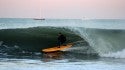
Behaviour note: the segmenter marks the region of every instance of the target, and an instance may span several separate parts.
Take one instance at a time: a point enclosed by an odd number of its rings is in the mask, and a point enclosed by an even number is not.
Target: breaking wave
[[[75,43],[73,47],[66,51],[70,51],[73,50],[73,52],[88,53],[88,51],[91,53],[98,53],[99,56],[104,57],[125,58],[125,56],[122,54],[125,54],[124,50],[125,48],[125,33],[124,24],[125,20],[84,20],[86,21],[80,20],[52,20],[38,21],[33,21],[30,19],[26,20],[25,18],[23,21],[18,19],[18,22],[12,22],[12,21],[4,23],[5,22],[1,22],[0,39],[0,48],[1,48],[0,52],[3,53],[5,52],[14,53],[21,50],[21,52],[26,51],[31,52],[35,52],[42,51],[40,50],[46,48],[50,47],[58,45],[57,44],[57,34],[60,32],[67,36],[68,40],[67,43],[71,43],[71,42]],[[11,25],[8,23],[12,23]],[[26,24],[24,27],[24,23]],[[14,19],[13,19],[14,21],[16,20]],[[8,20],[10,19],[5,19]]]

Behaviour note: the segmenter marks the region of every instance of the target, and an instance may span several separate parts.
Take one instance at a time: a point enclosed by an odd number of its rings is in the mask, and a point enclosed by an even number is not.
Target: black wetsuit
[[[61,34],[58,38],[58,44],[59,46],[66,42],[66,37],[65,36]]]

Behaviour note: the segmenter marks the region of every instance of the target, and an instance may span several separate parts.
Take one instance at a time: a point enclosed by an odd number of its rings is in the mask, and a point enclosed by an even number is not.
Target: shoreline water
[[[86,69],[91,70],[95,69],[93,70],[121,70],[125,69],[125,65],[123,64],[125,64],[124,59],[120,59],[108,58],[93,58],[89,57],[90,59],[82,57],[79,57],[82,55],[78,55],[80,56],[76,58],[75,56],[70,54],[70,59],[68,56],[67,58],[61,57],[57,59],[58,58],[42,58],[44,57],[39,58],[35,57],[36,58],[25,58],[27,57],[21,58],[0,58],[0,69],[3,70],[8,70],[9,67],[9,70],[30,70],[28,69],[33,70],[37,70],[35,69],[39,70],[43,69],[44,70],[51,70],[49,69],[56,70],[65,70],[63,69],[68,70],[70,69],[75,70],[81,70]],[[74,56],[74,58],[72,57],[71,59],[71,56]],[[64,56],[66,56],[65,54]]]

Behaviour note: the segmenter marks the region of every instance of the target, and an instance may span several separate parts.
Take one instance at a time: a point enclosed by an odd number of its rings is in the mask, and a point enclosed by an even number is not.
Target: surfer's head
[[[61,31],[60,33],[59,31],[58,35],[62,35]]]

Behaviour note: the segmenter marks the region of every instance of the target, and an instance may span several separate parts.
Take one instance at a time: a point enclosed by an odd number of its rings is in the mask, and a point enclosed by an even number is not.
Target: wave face
[[[3,41],[4,43],[3,44],[10,46],[12,46],[17,45],[22,47],[20,48],[28,51],[40,51],[42,49],[54,46],[57,46],[57,38],[58,34],[60,31],[66,35],[68,39],[67,42],[72,42],[82,40],[82,38],[81,38],[71,31],[67,29],[63,28],[49,27],[34,27],[36,28],[32,28],[18,29],[9,29],[1,30],[0,33],[1,37],[0,35],[1,42]]]
[[[28,51],[35,52],[39,51],[44,48],[55,46],[57,45],[57,35],[60,31],[61,32],[66,35],[68,39],[67,43],[74,42],[75,44],[73,47],[66,51],[74,50],[72,51],[79,50],[75,52],[84,52],[88,53],[89,51],[93,53],[97,53],[102,57],[110,57],[121,58],[125,58],[123,54],[124,54],[125,46],[125,24],[124,25],[125,21],[124,19],[96,19],[90,20],[72,19],[47,19],[42,21],[38,21],[30,19],[21,19],[13,18],[14,19],[7,18],[9,19],[2,18],[4,19],[0,19],[0,46],[1,50],[0,50],[2,53],[8,51],[11,53],[22,50]],[[87,49],[83,49],[87,47],[85,46],[88,46]],[[85,44],[80,44],[82,43],[87,43]],[[18,51],[17,49],[18,47]],[[2,50],[3,49],[5,50]],[[12,51],[13,50],[15,51]]]

